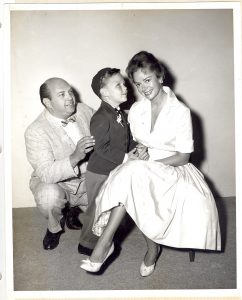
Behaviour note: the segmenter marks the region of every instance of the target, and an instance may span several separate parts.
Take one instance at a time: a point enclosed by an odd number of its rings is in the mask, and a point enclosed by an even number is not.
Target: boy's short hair
[[[101,96],[100,91],[105,85],[105,80],[111,77],[115,74],[120,73],[120,69],[115,68],[111,68],[107,67],[102,69],[93,77],[91,85],[92,89],[97,96],[101,99]]]

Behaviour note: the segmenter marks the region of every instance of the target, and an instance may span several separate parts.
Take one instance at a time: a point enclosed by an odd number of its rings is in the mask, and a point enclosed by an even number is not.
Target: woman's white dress
[[[190,163],[183,166],[176,167],[165,165],[155,160],[171,156],[177,151],[184,153],[191,153],[193,149],[192,128],[190,111],[185,105],[178,101],[173,92],[167,87],[162,87],[167,95],[167,101],[157,119],[154,127],[151,132],[151,104],[149,100],[143,99],[132,106],[129,115],[129,120],[133,136],[135,140],[147,146],[151,160],[147,161],[138,160],[126,162],[113,170],[101,189],[96,201],[96,214],[93,229],[94,233],[100,236],[109,219],[111,209],[121,203],[125,206],[127,212],[132,218],[141,231],[149,238],[157,243],[173,247],[221,250],[221,243],[220,230],[217,209],[213,196],[200,171]]]

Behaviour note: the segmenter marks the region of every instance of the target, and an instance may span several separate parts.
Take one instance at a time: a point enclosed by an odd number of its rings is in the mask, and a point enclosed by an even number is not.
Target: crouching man
[[[64,231],[65,223],[69,229],[80,229],[82,225],[79,218],[79,214],[86,209],[88,203],[87,199],[85,183],[85,175],[88,155],[93,149],[95,141],[90,135],[90,120],[95,110],[82,103],[77,103],[71,86],[64,80],[60,78],[50,78],[43,83],[40,87],[40,96],[41,102],[45,108],[33,123],[29,125],[25,132],[25,139],[27,158],[34,170],[30,180],[30,188],[34,196],[36,204],[40,211],[47,220],[47,229],[43,241],[43,246],[45,250],[50,250],[58,247],[60,236]]]

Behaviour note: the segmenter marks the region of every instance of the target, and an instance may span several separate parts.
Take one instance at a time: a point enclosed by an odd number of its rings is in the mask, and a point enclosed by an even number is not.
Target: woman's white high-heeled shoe
[[[98,272],[104,263],[108,258],[114,251],[114,244],[113,242],[103,262],[99,263],[100,262],[91,262],[89,258],[86,259],[81,261],[81,263],[80,267],[85,270],[89,272],[94,272],[92,273]]]
[[[143,261],[140,267],[140,272],[141,276],[145,277],[151,275],[154,271],[155,267],[155,263],[150,266],[146,266],[144,262],[145,261]]]
[[[154,263],[155,264],[149,265],[151,266],[146,266],[144,262],[144,260],[142,263],[140,267],[140,272],[141,276],[145,277],[151,275],[154,271],[157,259],[158,259],[161,249],[160,245],[158,245],[158,247],[156,259]]]

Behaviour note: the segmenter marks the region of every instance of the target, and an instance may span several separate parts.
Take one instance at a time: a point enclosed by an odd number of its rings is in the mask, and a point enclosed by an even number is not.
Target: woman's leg
[[[147,267],[153,265],[156,261],[160,251],[160,245],[149,239],[147,236],[143,235],[146,241],[147,247],[147,251],[144,258],[144,262]]]
[[[90,257],[90,261],[93,262],[103,262],[111,246],[113,239],[114,235],[120,224],[126,212],[124,205],[120,205],[112,209],[108,223],[102,234],[99,239]]]

